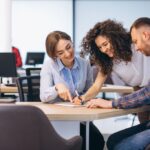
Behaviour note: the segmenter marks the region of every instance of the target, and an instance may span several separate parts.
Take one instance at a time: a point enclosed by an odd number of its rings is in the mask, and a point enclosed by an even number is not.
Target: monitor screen
[[[26,61],[26,65],[30,65],[43,64],[45,53],[43,52],[27,52]]]
[[[16,77],[17,75],[16,67],[15,54],[11,52],[2,52],[4,53],[0,53],[0,77]]]

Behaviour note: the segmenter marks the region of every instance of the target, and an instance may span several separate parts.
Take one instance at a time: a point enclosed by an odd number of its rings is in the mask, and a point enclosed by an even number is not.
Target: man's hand
[[[55,87],[58,93],[59,97],[66,101],[68,101],[68,99],[71,103],[72,101],[72,97],[69,90],[64,84],[60,83],[58,84],[56,84]]]
[[[88,108],[99,108],[97,107],[102,108],[112,108],[112,101],[108,101],[100,98],[96,99],[93,99],[88,102],[87,105]]]

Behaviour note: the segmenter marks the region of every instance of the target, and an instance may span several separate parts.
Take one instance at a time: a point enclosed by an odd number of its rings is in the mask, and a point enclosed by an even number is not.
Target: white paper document
[[[76,105],[70,102],[59,102],[54,104],[57,105],[69,107],[85,107],[85,105]]]

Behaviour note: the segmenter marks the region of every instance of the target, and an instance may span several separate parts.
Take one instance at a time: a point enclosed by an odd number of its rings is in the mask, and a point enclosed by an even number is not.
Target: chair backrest
[[[55,130],[46,116],[39,108],[31,106],[21,106],[17,105],[13,104],[15,105],[6,105],[0,106],[0,149],[3,150],[80,150],[81,146],[81,141],[82,143],[81,137],[77,136],[72,138],[73,139],[66,140],[59,136]]]
[[[41,68],[26,68],[26,74],[27,76],[36,75],[40,75]]]
[[[40,86],[40,76],[27,76],[23,77],[18,77],[16,81],[17,81],[17,85],[19,94],[20,101],[40,101],[40,90],[39,92]]]

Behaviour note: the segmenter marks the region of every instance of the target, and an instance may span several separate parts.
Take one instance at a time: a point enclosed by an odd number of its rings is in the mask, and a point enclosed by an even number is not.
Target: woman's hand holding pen
[[[81,95],[80,97],[78,93],[76,89],[75,91],[76,97],[73,98],[73,103],[77,105],[83,105],[83,99]]]
[[[81,102],[78,91],[76,89],[75,92],[76,95],[73,99],[73,103],[76,105],[81,105]]]
[[[81,105],[81,101],[78,96],[77,96],[73,98],[73,103],[76,105]]]
[[[68,101],[68,99],[71,103],[72,101],[72,97],[69,90],[64,84],[60,83],[58,84],[57,85],[56,83],[55,88],[58,93],[59,97],[66,101]]]

